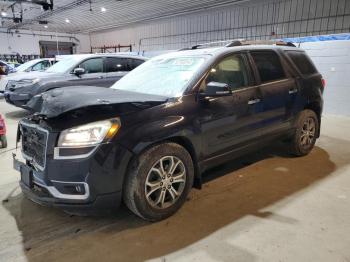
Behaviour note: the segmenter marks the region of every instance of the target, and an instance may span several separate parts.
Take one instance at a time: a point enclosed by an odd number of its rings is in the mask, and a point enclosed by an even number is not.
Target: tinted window
[[[266,82],[273,81],[285,78],[286,76],[281,63],[280,59],[276,53],[274,52],[252,52],[251,54],[254,60],[260,76],[260,78],[263,83]]]
[[[297,67],[302,74],[313,74],[317,72],[316,68],[304,52],[292,51],[288,51],[286,52],[291,59]]]
[[[103,59],[101,58],[92,58],[94,59],[89,59],[80,64],[79,68],[84,68],[86,73],[99,73],[103,72]]]
[[[126,71],[130,71],[134,69],[138,66],[142,64],[144,62],[143,60],[127,58],[107,58],[106,67],[106,72],[111,72]]]
[[[127,68],[126,62],[126,59],[120,58],[107,58],[106,61],[106,72],[108,73],[112,72],[125,71],[129,71],[125,69]]]
[[[233,55],[225,58],[220,62],[213,68],[211,70],[206,80],[207,84],[211,82],[216,82],[228,84],[231,89],[235,89],[247,86],[247,73],[241,56],[237,55]]]
[[[145,62],[144,60],[136,59],[132,59],[131,58],[132,62],[133,69],[137,67]]]

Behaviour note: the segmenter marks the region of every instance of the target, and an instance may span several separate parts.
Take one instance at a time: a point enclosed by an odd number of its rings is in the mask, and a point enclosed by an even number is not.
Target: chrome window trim
[[[43,128],[36,124],[31,124],[20,121],[19,123],[20,127],[21,125],[26,126],[37,129],[41,131],[46,133],[46,141],[44,153],[44,166],[42,166],[35,162],[33,158],[26,155],[23,151],[23,143],[21,146],[21,151],[24,158],[32,163],[34,167],[41,171],[44,171],[46,167],[47,155],[48,140],[49,136],[49,131]]]

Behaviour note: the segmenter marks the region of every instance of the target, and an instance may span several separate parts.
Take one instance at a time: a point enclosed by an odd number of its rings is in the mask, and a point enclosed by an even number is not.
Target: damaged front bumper
[[[122,198],[121,191],[104,194],[92,194],[90,187],[87,183],[82,181],[76,182],[50,180],[44,179],[44,173],[35,169],[28,165],[18,160],[15,154],[13,156],[13,163],[14,169],[20,172],[21,177],[20,182],[20,186],[24,195],[29,199],[34,202],[41,205],[61,208],[67,213],[83,215],[106,213],[110,213],[118,208]]]

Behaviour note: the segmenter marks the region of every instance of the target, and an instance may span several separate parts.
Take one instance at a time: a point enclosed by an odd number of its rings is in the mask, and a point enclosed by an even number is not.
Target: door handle
[[[256,104],[262,101],[259,99],[252,99],[254,100],[250,100],[248,101],[248,105],[251,105]]]
[[[294,94],[298,92],[298,89],[294,88],[296,89],[293,89],[289,90],[289,94],[292,95],[290,94]]]

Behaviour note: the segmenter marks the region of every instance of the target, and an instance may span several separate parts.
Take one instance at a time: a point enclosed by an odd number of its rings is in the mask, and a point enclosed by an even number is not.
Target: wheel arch
[[[139,149],[138,151],[130,161],[127,170],[129,170],[134,163],[141,154],[153,147],[160,144],[167,143],[172,142],[170,143],[175,143],[181,146],[186,150],[187,150],[191,157],[193,162],[194,170],[194,182],[193,187],[198,188],[196,189],[201,189],[202,184],[202,180],[201,173],[199,165],[198,156],[194,145],[192,141],[188,138],[184,136],[172,136],[148,144],[143,146],[141,150]]]

